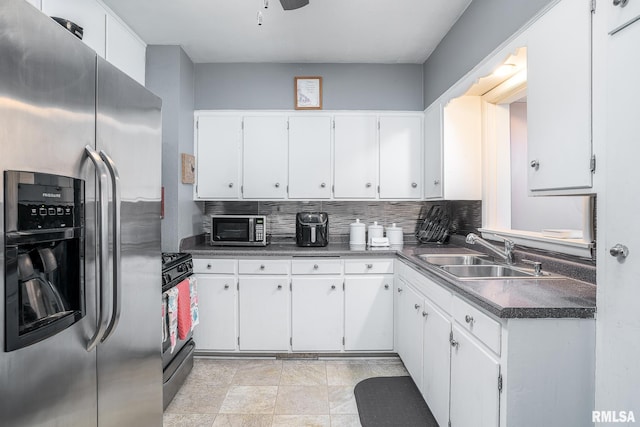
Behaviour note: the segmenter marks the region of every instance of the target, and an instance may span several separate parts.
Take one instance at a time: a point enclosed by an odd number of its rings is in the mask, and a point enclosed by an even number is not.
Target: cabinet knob
[[[373,185],[369,182],[367,183],[366,184],[366,188],[369,188]]]
[[[459,346],[459,342],[455,340],[452,338],[451,337],[450,342],[451,346],[457,349]]]
[[[224,287],[225,290],[228,290],[230,286],[227,284],[225,284]]]
[[[414,182],[411,184],[412,188],[416,188],[417,187],[417,183]]]
[[[440,180],[434,180],[433,183],[434,185],[438,185],[440,184]]]
[[[373,265],[371,264],[367,264],[366,267],[368,269],[372,269],[373,267]]]
[[[540,164],[538,160],[536,159],[537,160],[532,160],[530,163],[530,167],[533,168],[537,170],[538,169]]]
[[[419,304],[415,304],[414,307],[417,311],[420,307],[420,305]]]
[[[404,290],[402,288],[398,288],[397,291],[399,293],[400,293]]]
[[[334,286],[333,284],[331,287],[332,290],[335,290],[336,288],[335,284]]]
[[[610,255],[619,258],[625,258],[628,256],[629,252],[628,248],[624,245],[620,244],[616,244],[609,251]]]
[[[320,267],[316,264],[314,264],[313,269],[316,270]]]
[[[474,320],[474,318],[470,315],[466,315],[465,318],[465,322],[471,325],[473,324]]]
[[[279,183],[275,183],[275,187],[278,188],[280,187],[280,184]]]
[[[422,315],[425,319],[428,315],[428,313],[424,311],[423,310]]]
[[[625,7],[628,2],[628,0],[613,0],[613,5],[616,6]]]
[[[230,188],[234,187],[233,186],[233,183],[229,183],[228,186]]]
[[[327,187],[326,186],[326,183],[322,182],[324,183],[321,183],[320,187],[323,188]]]
[[[387,284],[384,285],[385,290],[388,290],[390,286]]]
[[[208,263],[210,264],[207,264],[206,268],[209,269],[213,268],[212,267],[212,264]]]
[[[265,269],[265,265],[260,265],[260,270],[264,270]]]
[[[279,290],[283,289],[282,288],[282,285],[278,285],[277,288]]]

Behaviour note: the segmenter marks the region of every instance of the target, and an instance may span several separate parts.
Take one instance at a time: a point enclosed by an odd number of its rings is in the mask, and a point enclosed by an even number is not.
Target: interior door
[[[112,336],[98,346],[98,426],[147,425],[162,425],[162,372],[160,346],[162,333],[159,319],[161,296],[160,210],[161,188],[161,131],[160,100],[132,79],[99,57],[98,62],[96,149],[105,152],[113,161],[119,172],[121,192],[121,260],[120,267],[121,283],[119,287],[121,306],[120,318]],[[112,197],[110,213],[113,212],[114,201]],[[114,237],[114,230],[110,225],[110,236]],[[112,251],[110,261],[112,269],[114,261]]]
[[[636,163],[640,155],[640,123],[637,105],[640,94],[638,79],[640,71],[640,57],[628,53],[636,50],[640,40],[640,20],[607,37],[606,116],[606,172],[604,189],[598,195],[599,208],[598,229],[598,270],[596,340],[596,410],[615,410],[634,411],[637,420],[640,413],[640,401],[637,397],[640,372],[637,365],[640,358],[640,318],[638,314],[638,302],[640,298],[640,228],[636,226],[638,209],[637,188],[640,177],[640,170]],[[620,6],[606,5],[617,20],[612,30],[631,21],[640,15],[640,9],[632,10],[634,2],[629,2],[629,15],[623,20],[620,14],[625,12]],[[625,257],[624,247],[629,250]]]

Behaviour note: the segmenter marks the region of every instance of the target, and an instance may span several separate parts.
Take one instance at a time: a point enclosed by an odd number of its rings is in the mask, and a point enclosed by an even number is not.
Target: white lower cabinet
[[[451,348],[451,363],[450,416],[451,426],[460,427],[497,427],[499,423],[499,385],[500,365],[495,356],[486,351],[459,327],[454,324],[452,333]]]
[[[239,280],[239,349],[250,351],[287,351],[289,347],[289,309],[290,305],[289,292],[289,276],[244,276],[240,275]]]
[[[194,330],[194,339],[197,350],[214,351],[232,351],[236,349],[237,335],[237,281],[236,276],[202,274],[196,276],[198,285],[199,324]]]
[[[432,413],[440,426],[446,426],[449,419],[449,400],[450,380],[451,346],[449,341],[451,332],[451,323],[450,316],[441,311],[429,300],[425,299],[422,315],[424,320],[423,333],[423,353],[422,393]]]
[[[397,336],[397,352],[417,386],[421,389],[422,372],[423,362],[422,357],[423,345],[422,341],[423,337],[423,322],[422,318],[423,296],[421,295],[404,281],[401,280],[396,283],[396,292],[397,302],[396,307],[397,313],[396,318],[397,326],[396,330]]]
[[[343,279],[339,276],[332,276],[326,277],[321,276],[317,277],[292,277],[292,317],[291,321],[292,327],[292,351],[338,351],[342,350],[343,328]]]
[[[344,308],[345,316],[345,351],[368,351],[372,350],[385,351],[393,351],[393,275],[388,274],[384,275],[358,276],[345,276]]]
[[[395,287],[396,350],[419,389],[440,426],[463,427],[533,427],[546,426],[581,427],[589,424],[593,407],[594,379],[595,320],[575,318],[521,318],[498,319],[434,282],[413,268],[403,264],[398,266]]]

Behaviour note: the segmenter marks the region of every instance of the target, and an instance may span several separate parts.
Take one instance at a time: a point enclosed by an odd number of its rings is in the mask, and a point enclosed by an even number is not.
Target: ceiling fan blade
[[[280,0],[281,3],[284,10],[292,10],[300,8],[309,4],[309,0]]]

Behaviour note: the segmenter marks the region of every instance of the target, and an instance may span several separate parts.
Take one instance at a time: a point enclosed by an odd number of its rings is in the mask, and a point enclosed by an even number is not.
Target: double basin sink
[[[510,279],[521,278],[534,278],[549,277],[549,273],[543,272],[537,274],[533,271],[508,265],[497,263],[487,256],[479,254],[448,254],[444,255],[434,254],[423,254],[416,257],[435,267],[459,279],[491,279],[506,278]]]

